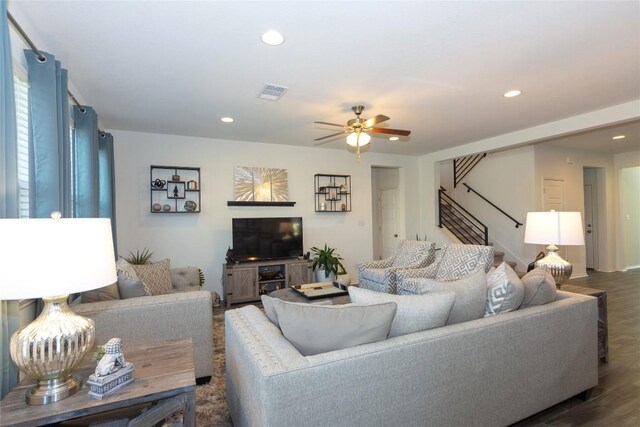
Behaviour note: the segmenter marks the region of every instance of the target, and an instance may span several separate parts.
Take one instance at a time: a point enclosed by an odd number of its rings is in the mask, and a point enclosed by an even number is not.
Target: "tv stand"
[[[223,264],[224,277],[223,292],[227,308],[235,303],[256,301],[260,300],[261,295],[267,294],[275,290],[306,283],[311,283],[312,271],[312,261],[300,259],[295,258],[234,264]]]

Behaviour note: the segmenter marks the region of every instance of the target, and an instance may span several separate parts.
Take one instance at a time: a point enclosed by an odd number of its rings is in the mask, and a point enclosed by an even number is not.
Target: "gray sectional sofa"
[[[595,298],[558,291],[555,301],[548,304],[388,339],[383,341],[305,357],[285,339],[278,328],[255,305],[225,312],[227,400],[234,426],[476,426],[499,426],[511,424],[591,388],[598,384],[597,329],[597,307]]]

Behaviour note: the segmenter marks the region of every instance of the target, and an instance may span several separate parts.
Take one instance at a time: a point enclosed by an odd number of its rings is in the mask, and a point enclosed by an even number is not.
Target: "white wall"
[[[355,265],[373,258],[371,195],[371,166],[400,167],[399,185],[406,229],[417,230],[419,222],[418,184],[418,160],[414,157],[364,153],[360,164],[354,154],[346,150],[334,150],[156,134],[112,130],[115,151],[118,243],[120,255],[147,247],[155,253],[153,260],[169,258],[174,266],[192,265],[202,268],[206,279],[205,287],[222,295],[221,279],[225,253],[231,242],[231,221],[232,217],[289,216],[301,216],[303,220],[305,248],[327,244],[336,248],[345,260],[345,267],[353,277],[356,273]],[[160,165],[201,167],[201,214],[152,214],[149,205],[149,165]],[[296,202],[295,207],[228,207],[226,202],[233,199],[233,166],[249,166],[283,168],[288,169],[289,199]],[[313,176],[317,173],[348,174],[352,176],[352,213],[314,213]]]
[[[517,148],[490,153],[476,165],[463,181],[518,221],[524,224],[527,212],[534,210],[535,206],[534,181],[534,146],[525,146]],[[474,193],[469,191],[460,183],[453,191],[449,190],[454,199],[486,225],[489,231],[489,240],[494,243],[497,250],[506,251],[506,259],[517,262],[517,271],[526,271],[527,266],[535,256],[535,247],[524,243],[524,226],[515,227],[516,224]]]
[[[613,155],[562,147],[555,147],[548,144],[539,144],[535,146],[536,182],[536,210],[543,210],[543,199],[542,186],[544,178],[564,180],[565,194],[564,210],[569,211],[581,211],[584,219],[584,179],[583,168],[588,167],[603,168],[597,172],[598,188],[597,192],[598,202],[598,215],[600,227],[598,231],[598,271],[615,271],[615,256],[616,252],[615,229],[615,206],[617,201],[613,160]],[[573,266],[573,277],[579,277],[586,274],[585,246],[570,246],[565,249],[566,258]]]

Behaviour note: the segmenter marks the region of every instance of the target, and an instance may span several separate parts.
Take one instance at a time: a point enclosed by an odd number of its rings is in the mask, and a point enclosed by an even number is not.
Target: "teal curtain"
[[[74,149],[75,155],[74,159],[75,179],[76,184],[75,193],[75,217],[92,218],[99,217],[99,166],[98,155],[99,149],[98,120],[96,112],[89,106],[73,106],[74,129]]]
[[[117,258],[117,240],[115,210],[115,184],[114,159],[113,136],[109,133],[101,132],[99,135],[98,153],[99,173],[99,216],[102,218],[111,218],[111,224],[116,260]]]
[[[0,61],[0,171],[0,218],[18,218],[17,145],[15,107],[15,99],[11,50],[6,5],[5,0],[0,0],[0,43],[2,47]],[[0,399],[4,397],[13,387],[18,382],[18,369],[10,358],[9,347],[9,340],[11,335],[18,327],[18,301],[0,301],[0,360],[2,367],[0,374]]]
[[[28,66],[29,94],[29,121],[30,217],[49,218],[52,211],[61,211],[64,217],[72,217],[71,200],[72,191],[71,178],[71,156],[69,132],[69,108],[67,90],[67,71],[61,68],[60,62],[55,60],[54,56],[45,52],[41,52],[45,59],[41,62],[31,50],[24,51]]]

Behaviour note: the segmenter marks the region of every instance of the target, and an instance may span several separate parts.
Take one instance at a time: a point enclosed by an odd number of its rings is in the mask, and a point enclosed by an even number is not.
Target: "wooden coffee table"
[[[33,380],[23,380],[0,402],[0,426],[39,426],[102,413],[108,419],[106,412],[154,402],[153,406],[135,418],[128,421],[128,426],[144,426],[153,425],[180,410],[184,411],[183,422],[185,426],[195,426],[195,374],[193,352],[191,339],[184,339],[153,344],[124,347],[126,361],[134,363],[135,369],[133,382],[112,395],[100,400],[87,396],[88,388],[84,381],[81,389],[73,395],[58,402],[46,405],[36,406],[27,405],[25,401],[25,393],[33,384]],[[86,380],[95,368],[96,364],[89,354],[82,363],[74,372]]]
[[[350,295],[342,295],[334,297],[330,297],[318,299],[311,300],[306,298],[288,287],[283,289],[277,290],[270,293],[269,296],[285,301],[291,302],[306,303],[323,303],[328,301],[335,305],[347,304],[351,302],[349,296]]]

